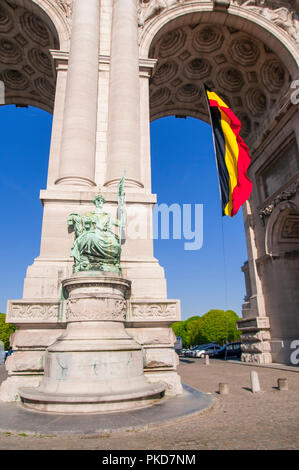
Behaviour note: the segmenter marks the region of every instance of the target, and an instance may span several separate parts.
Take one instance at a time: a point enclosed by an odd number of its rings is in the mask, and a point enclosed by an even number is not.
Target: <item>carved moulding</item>
[[[299,189],[299,180],[298,180],[293,183],[285,190],[283,191],[274,198],[269,204],[259,211],[259,215],[262,220],[266,217],[271,215],[275,207],[282,202],[285,201],[292,199],[296,194]]]
[[[138,301],[134,301],[132,300],[129,304],[128,316],[127,317],[127,322],[135,322],[139,323],[146,322],[164,322],[168,324],[180,320],[180,300],[150,300],[146,301],[142,300]]]
[[[61,9],[67,18],[71,18],[72,14],[72,6],[73,0],[53,0],[56,5]]]
[[[8,305],[6,319],[7,323],[59,323],[64,321],[60,317],[60,305],[58,301],[52,300],[40,300],[34,299],[36,300],[25,301],[27,300],[9,300]]]
[[[284,30],[299,44],[299,25],[298,8],[296,1],[288,0],[282,2],[278,0],[231,0],[230,4],[242,7],[260,15]]]
[[[119,299],[94,297],[90,297],[85,299],[71,299],[67,301],[66,312],[66,320],[74,322],[75,321],[120,321],[124,322],[126,318],[127,308],[126,301]]]
[[[65,323],[66,321],[97,320],[125,321],[129,323],[155,322],[168,324],[180,320],[180,304],[179,300],[152,300],[140,301],[116,299],[94,298],[90,297],[86,299],[71,299],[59,302],[54,300],[12,300],[8,301],[8,306],[6,318],[7,322],[19,324],[24,323]]]
[[[299,41],[299,31],[298,2],[295,0],[285,0],[283,3],[278,0],[211,0],[215,8],[222,8],[227,9],[230,5],[240,7],[260,15],[285,31],[298,43]],[[143,27],[145,22],[158,15],[165,10],[177,4],[188,3],[188,0],[137,0],[138,22],[139,27]]]
[[[177,4],[181,4],[185,2],[185,0],[137,0],[137,4],[138,22],[139,27],[143,27],[146,21],[154,17],[159,14],[164,10],[168,8]]]

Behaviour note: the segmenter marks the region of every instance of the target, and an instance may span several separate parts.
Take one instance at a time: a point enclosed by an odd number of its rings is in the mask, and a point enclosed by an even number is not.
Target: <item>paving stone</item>
[[[208,369],[202,359],[188,360],[182,359],[179,368],[183,382],[206,393],[211,393],[216,400],[216,405],[209,412],[196,416],[187,417],[175,423],[165,423],[140,431],[117,432],[96,437],[92,436],[55,436],[47,437],[43,435],[37,437],[0,434],[0,449],[83,449],[106,450],[190,450],[217,450],[240,449],[258,450],[285,449],[294,450],[299,448],[299,411],[298,406],[299,374],[289,371],[284,371],[284,377],[288,379],[289,390],[282,393],[277,390],[277,380],[282,372],[273,368],[259,368],[259,376],[263,393],[253,395],[250,389],[250,368],[240,363],[229,363],[224,361],[211,359]],[[230,395],[218,395],[218,382],[227,382],[230,387]]]

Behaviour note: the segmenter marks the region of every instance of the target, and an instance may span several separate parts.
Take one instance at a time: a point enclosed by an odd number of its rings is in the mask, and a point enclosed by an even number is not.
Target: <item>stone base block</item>
[[[24,406],[39,411],[61,413],[101,413],[126,411],[145,407],[151,405],[160,400],[164,393],[164,386],[159,384],[148,387],[141,388],[133,393],[109,395],[79,395],[53,394],[42,393],[37,390],[22,388],[21,391],[22,401]]]
[[[174,350],[169,348],[148,348],[144,350],[144,356],[145,366],[147,369],[168,368],[175,368],[178,364],[178,357]]]
[[[7,358],[6,364],[6,368],[8,372],[12,373],[33,372],[31,371],[43,373],[44,368],[44,357],[45,351],[15,351],[12,355]]]
[[[157,383],[164,384],[165,388],[165,396],[172,396],[181,395],[183,392],[183,390],[180,377],[177,372],[173,370],[169,371],[157,371],[153,372],[145,370],[144,373],[146,378],[149,383],[153,384]]]
[[[65,330],[61,328],[32,328],[21,325],[21,329],[17,330],[10,338],[10,342],[14,350],[20,349],[23,350],[46,350],[46,348],[52,344],[63,334]]]
[[[13,376],[9,377],[1,384],[0,389],[0,401],[7,402],[11,402],[20,401],[19,388],[24,387],[38,387],[43,377],[42,375],[21,375],[17,376]]]
[[[271,353],[266,352],[264,353],[258,354],[246,353],[242,353],[241,360],[243,362],[259,364],[271,364],[272,362],[272,357]]]

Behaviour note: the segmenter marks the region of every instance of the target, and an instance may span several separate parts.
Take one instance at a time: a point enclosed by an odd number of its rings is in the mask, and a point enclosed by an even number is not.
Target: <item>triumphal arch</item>
[[[74,237],[67,224],[70,214],[95,213],[94,204],[99,188],[108,212],[115,213],[119,200],[119,185],[125,171],[127,219],[147,230],[138,238],[127,232],[121,255],[122,283],[108,282],[125,327],[126,334],[142,348],[145,381],[157,387],[153,393],[159,393],[159,384],[163,384],[167,394],[181,394],[180,379],[176,371],[177,359],[173,349],[174,336],[169,326],[180,317],[179,301],[167,298],[164,270],[153,256],[152,212],[157,197],[151,193],[150,138],[149,125],[151,120],[170,115],[181,117],[190,116],[210,122],[202,85],[206,84],[223,98],[242,122],[242,136],[250,149],[252,161],[248,174],[253,183],[253,194],[243,207],[249,260],[243,266],[247,290],[243,307],[243,319],[238,323],[242,332],[243,360],[257,363],[290,362],[293,340],[299,339],[299,157],[298,153],[299,131],[298,105],[299,99],[298,63],[299,57],[299,1],[292,0],[2,0],[0,7],[0,78],[5,84],[5,103],[21,106],[33,105],[53,113],[53,122],[47,188],[41,190],[40,196],[44,209],[40,254],[28,268],[24,284],[23,299],[8,301],[7,320],[20,326],[13,338],[14,353],[7,362],[9,376],[0,391],[1,400],[11,401],[19,398],[19,391],[36,389],[43,379],[45,350],[58,351],[58,347],[50,348],[66,330],[66,325],[96,320],[89,311],[76,316],[76,298],[67,298],[65,290],[82,292],[80,273],[73,274],[73,260],[70,255]],[[88,296],[88,289],[102,290],[92,276],[83,295]],[[23,398],[34,401],[33,392],[23,392]],[[60,364],[65,374],[67,366]],[[71,334],[77,335],[75,326]]]

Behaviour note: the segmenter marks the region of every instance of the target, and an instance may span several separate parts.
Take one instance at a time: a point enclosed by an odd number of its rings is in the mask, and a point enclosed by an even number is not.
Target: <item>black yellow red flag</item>
[[[205,86],[205,91],[207,96],[213,133],[221,196],[222,206],[222,214],[233,217],[250,196],[252,189],[252,184],[247,175],[247,170],[250,163],[250,157],[248,147],[240,136],[241,122],[232,111],[220,97]]]

